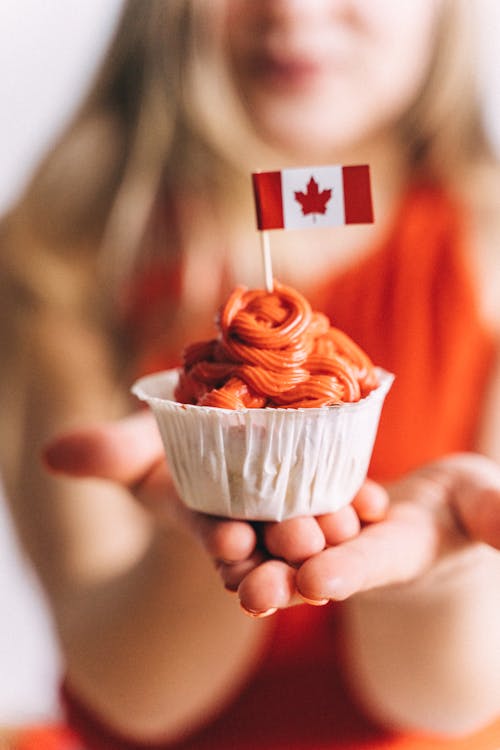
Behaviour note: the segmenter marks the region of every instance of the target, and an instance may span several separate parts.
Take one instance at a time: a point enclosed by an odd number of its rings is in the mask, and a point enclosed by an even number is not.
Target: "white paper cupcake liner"
[[[250,409],[238,411],[182,404],[172,400],[178,377],[178,370],[165,371],[142,378],[133,385],[132,392],[140,399],[147,402],[155,414],[176,488],[186,505],[197,511],[239,519],[278,521],[301,515],[317,515],[335,511],[350,503],[366,477],[384,399],[392,384],[394,375],[379,369],[380,386],[359,402],[319,408],[301,409]]]

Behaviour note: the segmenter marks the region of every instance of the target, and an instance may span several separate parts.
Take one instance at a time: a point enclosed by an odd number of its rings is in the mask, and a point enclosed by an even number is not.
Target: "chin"
[[[341,159],[342,155],[352,151],[354,144],[352,136],[352,129],[347,128],[343,133],[336,133],[335,129],[325,131],[325,127],[318,127],[317,123],[312,123],[307,126],[296,128],[279,128],[275,127],[262,128],[258,131],[266,142],[275,150],[284,156],[297,162],[313,164],[319,164],[328,160]]]
[[[382,109],[378,113],[362,111],[339,104],[338,115],[329,107],[323,107],[323,111],[306,112],[297,107],[283,110],[277,108],[267,112],[265,118],[254,119],[254,126],[261,139],[279,153],[307,164],[336,163],[341,163],[358,158],[357,153],[365,154],[367,147],[379,133],[388,130]]]
[[[371,136],[366,122],[373,124],[373,114],[365,118],[361,112],[356,114],[350,107],[342,105],[334,108],[325,103],[321,106],[309,111],[304,107],[268,107],[264,117],[256,117],[257,107],[251,114],[255,130],[262,139],[278,152],[308,161],[314,160],[318,163],[353,150],[357,144],[362,143]]]

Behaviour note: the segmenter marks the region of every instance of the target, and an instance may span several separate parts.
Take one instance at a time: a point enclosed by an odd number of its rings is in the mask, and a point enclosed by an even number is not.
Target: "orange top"
[[[328,314],[333,324],[346,331],[379,365],[395,373],[397,378],[384,408],[371,469],[372,476],[388,479],[448,452],[473,448],[482,398],[494,355],[493,339],[481,321],[463,246],[462,212],[444,192],[432,187],[415,187],[405,197],[387,240],[373,253],[309,297],[314,306]],[[215,722],[170,748],[177,750],[280,750],[495,750],[500,747],[500,722],[469,738],[441,741],[434,737],[392,735],[365,720],[347,694],[339,666],[342,656],[339,604],[320,608],[302,606],[278,613],[274,618],[276,629],[254,677],[234,702]],[[72,724],[79,729],[90,750],[134,749],[138,745],[114,737],[67,692],[66,701]]]
[[[403,200],[392,231],[383,245],[364,260],[322,288],[315,302],[330,318],[333,324],[346,331],[370,356],[375,363],[396,374],[395,382],[385,402],[371,466],[371,475],[379,479],[393,478],[423,463],[450,452],[472,449],[485,386],[493,364],[494,339],[481,320],[471,273],[463,244],[468,238],[464,231],[463,208],[436,188],[422,186],[413,189]]]

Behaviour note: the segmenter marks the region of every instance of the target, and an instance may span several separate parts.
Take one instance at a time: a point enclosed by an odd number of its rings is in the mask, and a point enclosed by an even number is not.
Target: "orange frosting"
[[[378,377],[371,360],[346,334],[331,326],[326,315],[312,310],[307,300],[294,289],[275,283],[274,291],[250,290],[240,286],[235,289],[221,309],[218,316],[219,335],[216,339],[194,343],[184,350],[184,365],[174,397],[180,402],[231,409],[274,407],[289,408],[316,407],[357,401],[378,386]]]

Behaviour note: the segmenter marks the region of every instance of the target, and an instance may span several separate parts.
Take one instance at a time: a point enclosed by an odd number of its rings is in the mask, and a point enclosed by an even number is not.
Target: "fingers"
[[[49,470],[78,477],[97,477],[113,480],[127,486],[131,486],[142,481],[153,465],[163,457],[163,448],[153,415],[147,411],[142,411],[115,422],[105,422],[84,428],[76,429],[58,436],[47,445],[42,456],[44,463]]]
[[[452,506],[463,529],[471,540],[484,542],[500,550],[500,467],[495,463],[481,456],[469,454],[464,454],[441,461],[440,466],[449,468],[457,474],[454,489],[451,499]]]
[[[266,557],[262,551],[256,550],[251,556],[241,562],[230,564],[219,562],[216,567],[226,589],[231,592],[236,593],[241,583],[246,576],[259,565],[265,561]]]
[[[441,542],[439,529],[432,514],[428,509],[408,503],[402,503],[391,510],[387,520],[362,530],[359,536],[338,546],[329,548],[303,563],[297,574],[296,582],[299,593],[308,599],[329,599],[342,600],[360,591],[410,580],[427,570],[438,555]]]
[[[296,584],[297,570],[283,561],[277,560],[260,561],[256,556],[252,561],[252,566],[245,570],[246,564],[242,564],[237,573],[242,573],[237,590],[241,605],[244,612],[253,617],[266,617],[274,613],[278,610],[305,603],[316,606],[322,606],[328,603],[329,599],[307,599],[298,592]],[[236,588],[237,579],[235,579],[232,587],[226,586],[233,592]],[[226,575],[231,576],[232,572],[228,571]]]
[[[318,586],[306,586],[298,591],[296,583],[298,566],[302,563],[302,567],[319,558],[322,562],[326,552],[325,548],[343,544],[357,537],[361,528],[360,518],[364,521],[378,520],[386,514],[388,502],[386,490],[371,481],[357,496],[356,505],[346,506],[338,511],[315,517],[299,517],[276,523],[263,524],[263,539],[266,551],[276,559],[265,560],[260,552],[255,552],[250,558],[235,565],[219,565],[219,572],[227,588],[231,591],[237,590],[243,609],[252,616],[267,616],[282,608],[305,602],[316,605],[325,604],[332,596],[323,594]],[[355,574],[353,570],[350,577],[354,580]],[[316,575],[313,565],[312,576]]]
[[[334,512],[315,517],[299,517],[276,523],[265,523],[263,533],[265,545],[271,555],[285,560],[292,564],[298,564],[322,551],[325,547],[339,544],[356,536],[361,529],[360,518],[364,521],[378,520],[386,514],[388,503],[387,492],[373,481],[365,492],[360,491],[355,501],[360,510],[353,504]]]
[[[305,601],[310,604],[319,605],[327,603],[328,597],[316,596],[314,592],[298,592],[296,586],[297,566],[307,560],[321,556],[326,545],[337,545],[355,537],[360,532],[360,523],[357,513],[350,505],[333,513],[325,514],[316,518],[308,517],[300,517],[277,523],[268,523],[263,526],[263,537],[266,549],[269,554],[281,559],[265,560],[257,553],[252,558],[235,566],[223,566],[218,568],[227,588],[232,591],[237,590],[243,609],[253,616],[267,616],[278,609],[285,608]]]
[[[446,504],[452,516],[457,532],[461,532],[463,537],[475,541],[479,541],[500,549],[500,467],[496,462],[478,454],[469,453],[451,455],[428,464],[415,472],[415,476],[429,479],[446,492]]]
[[[380,521],[386,516],[389,505],[389,495],[386,489],[379,484],[371,480],[367,479],[364,483],[351,504],[361,521],[366,523]]]
[[[298,563],[319,552],[325,547],[325,537],[318,523],[315,518],[305,516],[289,519],[281,522],[265,524],[263,532],[265,545],[270,554],[278,558],[282,558],[292,563]]]
[[[465,491],[457,494],[456,505],[459,517],[466,528],[469,536],[472,540],[484,542],[499,550],[500,550],[500,490],[496,487],[484,487],[476,492]]]
[[[238,593],[242,607],[249,614],[256,616],[266,616],[281,608],[289,606],[293,601],[296,590],[295,584],[296,570],[283,561],[277,560],[269,560],[257,566],[246,575],[239,586]]]
[[[235,520],[223,519],[198,513],[191,513],[191,527],[201,540],[209,555],[219,562],[231,564],[240,563],[247,560],[254,552],[258,540],[254,529],[248,522]]]
[[[347,506],[334,513],[325,514],[317,517],[317,521],[324,535],[327,546],[334,546],[354,537],[360,532],[361,525],[358,515],[352,506]]]

